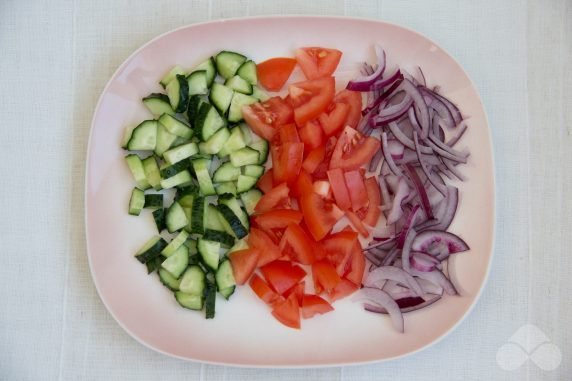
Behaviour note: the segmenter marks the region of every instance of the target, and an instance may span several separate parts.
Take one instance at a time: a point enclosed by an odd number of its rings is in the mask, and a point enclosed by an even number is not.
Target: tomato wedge
[[[326,136],[331,136],[337,134],[345,125],[346,120],[350,110],[350,106],[344,103],[334,103],[331,111],[322,113],[319,118],[320,124]]]
[[[255,133],[266,140],[272,141],[277,132],[276,127],[292,122],[293,113],[291,108],[281,97],[273,97],[264,102],[247,105],[242,107],[242,114],[246,122]]]
[[[358,215],[350,210],[346,210],[346,215],[355,229],[359,232],[359,234],[365,237],[369,237],[369,232]]]
[[[344,125],[349,126],[356,129],[362,116],[361,114],[362,108],[362,96],[360,92],[353,91],[345,89],[336,94],[334,98],[334,102],[347,104],[349,107],[349,111],[346,118]]]
[[[332,291],[341,281],[340,277],[336,271],[335,267],[327,260],[322,260],[315,262],[312,266],[312,275],[314,280],[315,288],[319,289],[324,290],[328,292]],[[317,283],[318,287],[315,287]]]
[[[342,55],[341,51],[334,49],[330,49],[318,47],[307,47],[298,49],[296,50],[296,59],[307,79],[314,79],[329,76],[333,74],[338,65]]]
[[[280,142],[285,143],[296,143],[300,142],[300,137],[297,130],[295,125],[291,123],[284,125],[279,128],[279,132]]]
[[[258,80],[263,87],[271,91],[279,91],[290,76],[296,65],[296,61],[294,58],[276,57],[257,64],[256,68]]]
[[[348,280],[343,277],[340,282],[332,291],[328,292],[328,296],[331,302],[341,299],[350,295],[359,289],[359,286]]]
[[[304,160],[302,166],[303,169],[310,174],[314,173],[318,167],[324,160],[326,151],[324,146],[322,145],[310,151]]]
[[[288,298],[282,301],[278,301],[273,305],[272,314],[276,319],[286,326],[297,329],[300,329],[300,311],[299,304],[297,298],[295,294],[291,294]]]
[[[331,102],[334,96],[335,90],[335,81],[333,77],[327,77],[293,84],[289,86],[289,94],[292,104],[295,105],[294,112],[294,120],[298,126],[303,126],[307,122],[318,117],[327,107]]]
[[[380,143],[378,139],[371,137],[365,137],[353,128],[346,126],[338,139],[330,161],[330,169],[341,168],[346,171],[358,169],[360,167],[369,163],[373,157],[380,149]]]
[[[273,170],[269,169],[260,177],[257,183],[257,187],[264,193],[268,193],[273,187]]]
[[[300,266],[294,265],[289,261],[280,260],[276,260],[261,267],[260,270],[266,280],[274,291],[281,295],[298,283],[306,276],[306,273]]]
[[[336,203],[342,210],[348,210],[352,205],[349,192],[347,188],[343,171],[339,167],[331,170],[327,171],[327,175],[333,192]]]
[[[300,204],[304,217],[304,221],[309,231],[315,240],[318,241],[325,237],[340,217],[339,213],[336,207],[332,202],[325,200],[315,193],[311,192],[312,193],[304,193],[300,198]]]
[[[306,282],[302,281],[284,293],[284,297],[287,298],[292,294],[296,294],[295,295],[300,305],[302,304],[302,300],[305,292],[305,283]]]
[[[317,295],[305,294],[303,296],[301,305],[302,307],[302,316],[304,319],[308,319],[318,314],[324,314],[328,312],[335,310],[326,300]]]
[[[249,247],[256,248],[260,254],[257,263],[258,266],[262,266],[277,259],[281,256],[281,252],[279,248],[270,237],[266,233],[259,229],[251,226],[250,232],[247,239]]]
[[[305,171],[301,170],[299,175],[293,188],[293,195],[296,197],[300,197],[303,195],[308,194],[313,192],[313,184],[311,176]]]
[[[370,177],[365,180],[365,184],[367,195],[369,201],[367,211],[365,216],[363,220],[364,223],[370,226],[376,226],[380,215],[381,214],[380,207],[382,203],[382,199],[380,191],[380,187],[377,181],[374,177]]]
[[[291,209],[275,209],[277,210],[272,210],[260,215],[255,216],[254,219],[257,225],[265,229],[279,229],[286,228],[290,224],[299,224],[303,217],[302,213],[299,211]]]
[[[337,233],[336,233],[329,236],[322,241],[322,246],[328,261],[336,267],[336,272],[342,277],[350,268],[349,263],[354,250],[354,246],[358,238],[358,234],[353,231],[342,231]]]
[[[233,252],[228,255],[230,261],[232,266],[234,276],[236,283],[240,285],[244,284],[255,270],[260,253],[257,249],[251,248]]]
[[[267,304],[271,305],[272,304],[280,299],[280,295],[274,292],[262,278],[258,275],[254,274],[250,280],[249,284],[251,288],[259,298],[263,300]]]
[[[255,212],[262,213],[273,209],[277,206],[283,204],[289,200],[289,193],[290,191],[287,184],[283,183],[264,194],[255,207]]]
[[[302,264],[308,265],[313,263],[315,259],[314,257],[312,241],[311,239],[298,224],[292,223],[288,225],[288,226],[282,238],[280,245],[281,250],[288,244],[292,249],[293,259]]]
[[[346,276],[347,279],[352,282],[359,287],[362,283],[364,273],[366,264],[364,256],[358,241],[356,242],[352,251],[351,270]]]
[[[308,121],[304,126],[299,129],[300,140],[304,143],[306,152],[308,152],[323,145],[324,141],[324,137],[322,129],[317,121]]]
[[[271,151],[273,167],[273,174],[274,182],[278,183],[285,182],[290,183],[296,180],[302,167],[304,148],[304,143],[292,143],[288,142],[281,145],[274,145],[271,147]]]
[[[363,178],[360,172],[355,170],[353,171],[345,172],[344,175],[346,186],[348,190],[350,197],[352,208],[355,211],[367,206],[369,201]]]

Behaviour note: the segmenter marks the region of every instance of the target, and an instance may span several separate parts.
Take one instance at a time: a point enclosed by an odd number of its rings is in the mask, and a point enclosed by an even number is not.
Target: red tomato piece
[[[305,170],[301,170],[299,175],[293,188],[293,192],[292,192],[295,197],[300,197],[303,195],[308,194],[313,192],[313,185],[312,180],[309,174]]]
[[[305,294],[303,296],[301,305],[302,307],[302,317],[307,320],[317,314],[324,314],[328,312],[335,310],[326,300],[317,295]]]
[[[320,124],[326,136],[331,136],[337,134],[344,126],[351,107],[344,103],[333,103],[333,107],[331,111],[322,113],[319,118]]]
[[[327,176],[329,181],[331,185],[332,190],[337,205],[343,210],[348,210],[352,205],[349,192],[347,188],[343,171],[339,168],[338,168],[327,171]]]
[[[251,226],[250,232],[247,238],[249,246],[257,249],[260,253],[257,264],[258,266],[262,266],[277,259],[281,256],[281,252],[278,246],[274,242],[270,236],[260,229]]]
[[[291,123],[284,125],[279,128],[279,132],[280,142],[283,143],[299,143],[301,140],[295,125]]]
[[[280,299],[280,296],[271,289],[268,285],[261,277],[256,274],[254,274],[250,280],[249,284],[251,288],[256,294],[260,299],[262,299],[265,303],[270,305]]]
[[[244,284],[255,270],[260,253],[257,249],[251,248],[233,252],[228,255],[233,271],[233,273],[236,283],[240,285]]]
[[[358,234],[352,230],[353,231],[342,231],[329,236],[322,241],[322,246],[327,260],[335,266],[338,275],[343,276],[350,268],[350,260],[356,243],[358,239]]]
[[[274,303],[272,311],[272,315],[279,321],[286,326],[296,329],[300,329],[300,310],[298,301],[296,295],[292,294],[286,299],[282,301],[278,301]]]
[[[280,97],[273,97],[264,102],[243,106],[241,110],[244,118],[247,123],[256,134],[267,140],[272,141],[277,131],[276,127],[292,122],[293,112],[291,107]]]
[[[290,191],[287,184],[283,183],[264,194],[255,207],[255,211],[258,213],[263,213],[270,210],[274,209],[278,205],[280,205],[289,200],[289,193]]]
[[[319,288],[329,292],[332,290],[340,283],[341,279],[337,272],[335,267],[327,260],[320,260],[312,264],[312,274],[314,281],[314,283],[319,285]]]
[[[368,201],[367,193],[363,179],[362,174],[358,171],[350,171],[344,173],[345,182],[349,193],[352,207],[353,210],[356,211],[368,205]]]
[[[287,298],[292,294],[295,294],[299,304],[301,305],[302,303],[302,299],[304,295],[305,291],[305,283],[306,282],[302,281],[284,293],[284,297]]]
[[[289,261],[280,260],[276,260],[261,267],[260,270],[262,274],[272,289],[281,295],[301,281],[306,275],[306,273],[300,266],[294,265]]]
[[[322,145],[310,151],[304,160],[302,166],[303,169],[310,174],[314,173],[318,167],[324,160],[326,151],[325,146]]]
[[[332,291],[328,292],[328,297],[331,302],[341,299],[350,295],[359,289],[360,287],[352,282],[342,277],[341,281]]]
[[[307,265],[312,264],[315,258],[314,257],[312,241],[310,237],[306,233],[299,225],[292,223],[288,225],[288,226],[281,240],[280,247],[283,248],[288,244],[292,249],[293,258],[296,262]]]
[[[300,204],[304,217],[305,223],[309,231],[315,240],[318,241],[325,237],[338,220],[339,218],[339,214],[336,207],[332,202],[325,200],[315,193],[311,192],[312,193],[304,193],[300,198]]]
[[[349,111],[345,121],[344,126],[349,126],[355,129],[359,123],[362,117],[361,113],[362,109],[362,96],[360,92],[353,91],[345,89],[336,94],[334,98],[334,102],[339,103],[346,103],[349,107]]]
[[[347,171],[357,169],[362,166],[368,164],[380,148],[380,143],[378,139],[371,137],[365,137],[360,133],[347,125],[344,129],[337,142],[330,161],[330,169],[339,168]]]
[[[304,143],[306,152],[310,152],[312,150],[322,146],[324,142],[324,137],[322,129],[317,121],[308,121],[304,126],[299,129],[300,140]]]
[[[294,58],[276,57],[257,64],[256,69],[259,82],[265,89],[272,91],[279,91],[288,79],[290,76],[296,65],[296,61]]]
[[[352,251],[351,270],[346,276],[347,279],[357,285],[358,287],[361,286],[365,269],[366,264],[364,256],[358,241],[356,242]]]
[[[350,210],[346,210],[346,215],[354,227],[359,233],[361,235],[365,237],[369,237],[369,232],[358,215]]]
[[[265,194],[272,190],[273,186],[273,170],[271,169],[265,172],[259,179],[257,183],[257,187]]]
[[[298,176],[302,166],[304,149],[304,143],[285,143],[280,146],[276,145],[271,147],[271,151],[272,157],[274,182],[278,183],[283,182],[291,183],[291,182],[295,181]]]
[[[342,55],[341,51],[334,49],[330,49],[318,47],[308,47],[297,49],[296,54],[296,59],[307,79],[314,79],[329,76],[333,74],[338,65]]]
[[[327,77],[325,78],[310,80],[293,84],[289,86],[289,94],[291,101],[295,106],[294,111],[294,120],[298,126],[304,126],[307,121],[318,118],[320,114],[324,111],[331,102],[334,96],[335,90],[335,81],[333,77]]]
[[[376,226],[381,213],[380,208],[382,203],[382,199],[379,185],[377,181],[374,177],[370,177],[365,180],[365,185],[368,198],[369,201],[366,215],[363,219],[364,223],[370,226]]]
[[[255,216],[254,219],[257,225],[266,229],[279,229],[286,228],[290,224],[299,224],[302,220],[303,216],[301,212],[296,210],[290,209],[279,209],[275,210],[272,210],[260,215]]]

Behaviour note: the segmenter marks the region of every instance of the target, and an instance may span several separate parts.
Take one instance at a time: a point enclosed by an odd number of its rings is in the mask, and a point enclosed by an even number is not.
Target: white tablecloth
[[[0,2],[0,132],[0,176],[3,184],[0,196],[0,250],[2,257],[0,268],[0,380],[160,379],[235,380],[305,379],[318,380],[563,380],[572,378],[572,309],[570,305],[572,228],[572,137],[572,82],[572,4],[571,0],[521,1],[494,0],[476,1],[416,1],[316,0],[172,1],[60,0],[30,1],[4,0]],[[488,112],[495,147],[498,204],[495,258],[487,287],[472,314],[452,334],[428,350],[402,360],[365,366],[300,370],[254,370],[205,365],[168,358],[139,344],[117,325],[99,299],[91,279],[86,256],[83,203],[85,154],[92,113],[99,95],[112,73],[131,52],[158,34],[183,25],[212,19],[267,14],[328,14],[374,18],[398,23],[426,34],[456,57],[474,80]],[[553,345],[528,348],[526,341],[516,340],[533,358],[514,370],[507,370],[509,361],[497,353],[516,331],[529,323],[539,328]],[[513,357],[524,351],[509,345]],[[544,370],[558,365],[558,352],[563,360],[554,370]],[[527,341],[534,342],[535,334],[531,331]]]

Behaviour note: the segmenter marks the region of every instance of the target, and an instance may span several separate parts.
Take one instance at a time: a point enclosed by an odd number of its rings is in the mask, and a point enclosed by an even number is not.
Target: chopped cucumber
[[[254,213],[254,209],[256,205],[262,196],[262,192],[260,190],[256,189],[251,189],[247,191],[240,194],[240,198],[248,214],[251,215]]]
[[[221,150],[218,152],[218,156],[222,158],[227,156],[231,153],[246,146],[246,142],[244,138],[243,133],[240,127],[235,127],[230,130],[230,135],[228,139]]]
[[[225,115],[231,103],[232,98],[235,92],[230,88],[224,85],[217,83],[213,83],[210,94],[209,95],[209,99],[221,114]]]
[[[157,138],[157,121],[153,120],[148,120],[141,122],[138,126],[133,129],[130,140],[127,144],[127,148],[130,150],[154,150],[156,146]]]
[[[190,157],[198,153],[198,146],[195,142],[191,142],[186,144],[176,147],[164,152],[163,156],[168,164],[174,164],[182,160]]]
[[[182,276],[180,282],[179,286],[179,290],[186,293],[194,295],[203,295],[205,287],[205,274],[200,266],[194,265],[190,265],[186,270]]]
[[[181,245],[172,255],[165,259],[161,265],[161,267],[168,271],[174,278],[179,278],[188,266],[189,255],[188,254],[188,249],[185,245]]]
[[[174,111],[179,113],[183,112],[187,109],[189,96],[189,91],[187,79],[184,75],[178,74],[175,78],[168,83],[166,87],[166,90],[169,100],[171,106]]]
[[[203,221],[203,217],[205,212],[205,199],[202,197],[196,197],[193,201],[191,212],[191,232],[193,233],[202,234],[204,231]]]
[[[199,145],[199,149],[200,153],[205,154],[217,154],[225,145],[230,136],[230,131],[226,128],[221,128],[215,133],[205,142],[201,142]]]
[[[219,183],[215,185],[216,191],[218,195],[222,195],[227,193],[236,196],[237,192],[237,188],[234,182],[228,181],[229,182],[225,182]]]
[[[163,114],[158,120],[160,124],[166,128],[168,132],[174,135],[181,137],[185,139],[189,139],[193,136],[193,131],[190,126],[187,122],[175,116],[167,114]]]
[[[235,92],[230,105],[228,113],[228,121],[234,123],[239,122],[243,119],[242,112],[242,107],[250,104],[257,103],[258,99],[251,96]]]
[[[239,239],[241,240],[237,240],[235,244],[233,246],[227,253],[227,255],[233,252],[247,249],[249,248],[248,243],[247,245],[246,239]]]
[[[236,189],[237,187],[237,193],[241,193],[245,192],[249,190],[255,186],[258,180],[258,178],[250,176],[242,175],[240,175],[237,180]]]
[[[216,67],[218,72],[222,77],[226,79],[230,78],[235,75],[238,70],[242,64],[246,61],[246,57],[241,54],[229,51],[222,51],[215,56]]]
[[[217,209],[212,203],[206,206],[204,215],[203,224],[205,231],[208,230],[224,231],[225,229],[223,225],[220,221],[219,215],[221,215]]]
[[[205,295],[205,319],[211,319],[215,317],[216,294],[216,286],[214,281],[207,279]]]
[[[159,233],[163,230],[166,229],[165,214],[165,209],[161,208],[160,208],[152,212],[153,218]]]
[[[243,168],[243,173],[244,175],[259,178],[263,175],[265,170],[264,166],[260,165],[247,165],[241,168]]]
[[[245,123],[241,123],[238,127],[240,128],[243,135],[243,138],[246,145],[248,145],[252,143],[253,139],[253,134],[249,126]]]
[[[146,177],[144,168],[143,164],[141,160],[138,156],[134,154],[130,154],[125,157],[128,166],[136,182],[139,189],[144,190],[149,189],[150,185]]]
[[[202,310],[203,306],[203,295],[196,295],[184,293],[180,291],[175,291],[175,297],[177,301],[182,307],[193,310]]]
[[[238,77],[239,76],[251,85],[256,85],[257,83],[257,71],[256,64],[251,60],[247,60],[247,61],[243,63],[240,67],[237,72]]]
[[[145,263],[159,256],[164,248],[167,244],[163,238],[159,236],[154,236],[148,241],[144,245],[136,254],[135,256],[138,261],[142,263]]]
[[[168,150],[174,144],[178,137],[177,135],[172,134],[160,123],[158,123],[157,132],[157,139],[156,146],[154,151],[157,156],[162,156],[164,152]]]
[[[228,196],[219,196],[219,204],[224,205],[231,209],[234,214],[238,217],[244,227],[248,230],[249,228],[249,217],[241,205],[237,198]],[[237,238],[242,238],[241,236]]]
[[[200,71],[195,71],[190,74],[187,78],[188,86],[188,92],[189,96],[196,95],[203,95],[208,93],[209,85],[208,83],[206,71],[202,70],[198,70]]]
[[[168,96],[164,94],[157,93],[153,93],[148,96],[142,99],[142,100],[145,105],[155,117],[159,117],[161,115],[166,113],[174,116],[175,112],[171,106]]]
[[[198,65],[195,69],[197,71],[203,70],[206,72],[207,86],[210,87],[212,86],[216,75],[216,69],[215,62],[213,57],[210,57],[210,58]]]
[[[146,194],[148,195],[144,195],[144,208],[152,209],[163,208],[163,194]]]
[[[245,147],[230,153],[230,161],[235,167],[239,167],[254,164],[258,164],[260,161],[259,157],[260,157],[259,151],[249,147]]]
[[[186,75],[186,73],[184,69],[178,65],[174,67],[159,81],[163,88],[165,88],[176,76],[177,75]]]
[[[233,236],[223,231],[207,229],[205,229],[203,237],[203,239],[211,241],[218,242],[222,245],[229,247],[233,245],[235,240]]]
[[[172,165],[168,165],[167,162],[160,170],[160,175],[163,179],[167,179],[185,170],[189,169],[191,165],[191,161],[187,158],[182,160],[181,160]]]
[[[234,292],[236,287],[236,286],[232,286],[224,289],[219,290],[219,292],[227,301]]]
[[[259,152],[259,159],[257,164],[262,165],[267,161],[269,149],[269,145],[267,141],[265,140],[260,140],[250,144],[249,147]]]
[[[228,206],[220,203],[217,207],[223,218],[228,224],[234,233],[234,234],[238,239],[245,237],[248,233],[247,228],[242,224],[241,220]]]
[[[161,181],[161,188],[166,189],[172,188],[178,186],[188,185],[192,183],[192,178],[188,170],[184,170],[169,178],[165,179]]]
[[[225,81],[225,86],[235,91],[236,92],[248,95],[252,94],[253,90],[253,86],[244,79],[241,77],[237,75],[236,75],[231,78]]]
[[[212,183],[209,172],[210,160],[204,159],[193,159],[192,163],[199,185],[200,190],[205,196],[217,194]]]
[[[184,211],[181,205],[177,202],[173,202],[167,211],[166,218],[166,222],[167,230],[172,233],[181,229],[187,225],[188,221]]]
[[[251,95],[259,100],[259,101],[263,102],[269,99],[270,97],[267,93],[262,90],[257,86],[253,86],[253,91]]]
[[[241,173],[240,168],[235,166],[231,162],[226,162],[221,165],[215,172],[213,176],[213,181],[218,183],[223,182],[236,181]]]
[[[175,253],[175,252],[180,246],[184,244],[189,236],[188,232],[182,231],[162,250],[161,254],[166,257],[168,257]]]
[[[137,188],[133,188],[130,199],[129,204],[129,209],[128,211],[130,215],[133,215],[138,216],[143,208],[145,203],[145,199],[144,192],[141,190]]]
[[[216,284],[219,290],[219,291],[230,287],[234,287],[236,284],[235,278],[234,278],[231,264],[229,260],[223,260],[219,265],[218,269],[215,275]]]
[[[195,122],[195,131],[202,141],[206,141],[217,131],[221,128],[223,128],[226,124],[225,120],[222,118],[216,110],[216,108],[207,103],[202,103],[197,114]]]
[[[158,272],[159,273],[159,277],[162,283],[168,288],[173,291],[177,291],[179,290],[180,280],[172,276],[168,271],[163,268],[160,268]]]
[[[161,190],[161,176],[159,168],[156,157],[152,155],[143,160],[142,161],[143,166],[146,178],[149,184],[156,190]]]
[[[211,241],[203,238],[199,238],[197,245],[198,250],[201,257],[207,266],[213,270],[217,271],[219,260],[220,242]]]

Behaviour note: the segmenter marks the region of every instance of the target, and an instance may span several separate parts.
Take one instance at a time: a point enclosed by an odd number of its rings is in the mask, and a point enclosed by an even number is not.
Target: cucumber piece
[[[223,231],[207,229],[205,229],[203,237],[204,240],[212,241],[217,242],[224,246],[231,247],[234,243],[235,240],[233,236]]]
[[[203,224],[205,231],[205,235],[207,230],[226,231],[220,220],[219,216],[220,214],[216,208],[213,204],[207,204],[206,207],[203,219]]]
[[[152,209],[163,208],[163,194],[146,194],[148,195],[144,195],[144,208]]]
[[[222,148],[217,155],[221,158],[228,156],[232,152],[245,147],[246,145],[245,139],[244,139],[242,131],[240,127],[235,127],[230,130],[230,135],[228,139]]]
[[[219,290],[219,292],[227,301],[234,292],[236,287],[236,286],[232,286],[224,289]]]
[[[205,142],[199,143],[199,150],[201,154],[217,154],[225,145],[230,136],[230,131],[226,128],[221,128],[215,133]]]
[[[158,93],[153,93],[148,96],[142,99],[142,101],[145,105],[155,117],[159,117],[161,115],[165,113],[173,115],[176,113],[171,106],[168,96],[164,94]]]
[[[145,176],[147,180],[151,187],[158,191],[162,189],[160,184],[161,182],[161,175],[157,161],[155,156],[150,156],[145,159],[141,161],[144,169]]]
[[[165,209],[161,208],[157,209],[152,213],[155,224],[159,233],[163,230],[166,229],[165,214]]]
[[[190,265],[186,270],[182,276],[180,281],[179,290],[186,293],[194,295],[203,295],[206,281],[204,273],[200,266],[194,265]]]
[[[178,186],[188,185],[192,183],[192,178],[188,170],[183,170],[177,174],[167,179],[161,180],[161,188],[166,189],[172,188]]]
[[[252,143],[253,139],[253,135],[251,130],[249,126],[245,123],[242,123],[237,126],[241,129],[241,130],[245,144],[248,145]]]
[[[225,162],[215,172],[213,176],[213,181],[219,183],[221,182],[236,181],[241,172],[240,169],[229,162]]]
[[[199,238],[197,245],[198,251],[205,264],[211,269],[216,271],[218,267],[219,259],[219,253],[221,245],[220,242],[210,241],[203,238]]]
[[[213,57],[210,57],[210,58],[198,65],[195,69],[197,71],[203,70],[206,72],[207,86],[210,87],[212,86],[216,75],[216,69],[215,62]]]
[[[160,80],[161,87],[165,88],[176,76],[177,75],[186,75],[186,73],[184,69],[178,65],[174,67]]]
[[[182,207],[188,209],[192,209],[192,207],[195,195],[189,194],[182,196],[178,199],[177,200]]]
[[[202,158],[193,160],[192,163],[199,185],[200,190],[205,196],[217,194],[212,183],[209,172],[210,160],[204,159]]]
[[[163,238],[159,236],[154,236],[144,244],[139,251],[135,254],[135,258],[141,263],[145,263],[159,256],[164,248],[167,244]]]
[[[266,163],[268,156],[269,149],[269,145],[267,141],[265,140],[260,140],[250,144],[249,147],[259,152],[259,159],[257,164],[262,165]]]
[[[246,241],[246,239],[239,239],[241,240],[237,240],[235,244],[232,247],[227,253],[227,255],[233,252],[243,250],[250,248],[249,247]]]
[[[164,152],[163,156],[167,163],[172,165],[182,160],[190,157],[198,153],[198,146],[195,142],[191,142],[171,149],[165,152]]]
[[[156,146],[157,136],[157,121],[153,120],[145,120],[135,127],[132,132],[131,137],[126,147],[130,150],[154,150]]]
[[[262,196],[262,192],[260,190],[256,189],[251,189],[247,191],[240,194],[240,198],[248,214],[251,215],[254,213],[254,209],[256,205]]]
[[[175,200],[185,208],[192,208],[194,197],[198,196],[198,189],[193,185],[181,188],[178,188]]]
[[[179,289],[180,284],[180,280],[172,276],[168,271],[161,267],[158,271],[161,283],[171,290],[174,291],[178,291]]]
[[[219,204],[225,205],[232,210],[232,211],[239,219],[244,227],[248,230],[249,228],[249,216],[243,208],[237,198],[229,196],[223,196],[225,195],[219,197]],[[237,238],[242,238],[241,236]]]
[[[196,127],[196,119],[198,115],[200,107],[203,103],[207,103],[205,97],[200,95],[192,95],[189,100],[189,104],[187,110],[187,115],[188,119],[191,124],[192,125]]]
[[[243,63],[240,67],[237,72],[238,77],[239,76],[251,85],[256,85],[257,83],[257,71],[256,64],[251,60],[247,60],[247,61]]]
[[[236,187],[237,189],[237,193],[240,194],[254,188],[258,180],[258,178],[250,176],[242,175],[240,175],[237,181]]]
[[[259,178],[264,174],[265,168],[264,166],[260,165],[247,165],[243,167],[242,166],[243,171],[243,175]]]
[[[230,161],[234,167],[239,167],[254,164],[258,164],[260,161],[260,156],[259,151],[247,146],[247,147],[242,148],[231,153],[230,154]]]
[[[190,126],[187,122],[175,116],[167,114],[163,114],[157,121],[166,128],[168,132],[172,134],[180,137],[185,139],[189,139],[193,136],[193,131]]]
[[[146,177],[142,161],[136,154],[130,154],[125,157],[128,166],[136,182],[139,189],[144,190],[149,189],[150,185]]]
[[[220,263],[217,271],[215,275],[216,284],[219,291],[232,287],[233,287],[237,284],[233,275],[233,270],[230,261],[225,259]]]
[[[190,74],[187,78],[188,87],[188,91],[189,96],[196,95],[203,95],[208,93],[208,89],[209,87],[207,79],[206,71],[201,70],[195,71]]]
[[[188,262],[189,258],[187,246],[181,245],[172,255],[165,259],[161,265],[161,267],[168,271],[174,277],[178,279],[188,266]]]
[[[197,245],[197,241],[189,236],[189,237],[187,240],[184,244],[189,250],[189,256],[191,257],[197,254],[198,254]]]
[[[209,99],[212,103],[222,115],[225,115],[230,105],[234,92],[233,90],[226,86],[218,83],[213,83],[210,94],[209,95]]]
[[[187,109],[189,97],[189,91],[187,79],[184,75],[178,74],[175,78],[168,83],[166,87],[167,94],[171,106],[174,111],[179,113],[183,112]]]
[[[215,107],[207,103],[201,103],[198,113],[195,120],[195,131],[202,141],[206,141],[217,131],[221,128],[223,128],[226,124],[225,120],[220,116]]]
[[[169,257],[175,253],[175,252],[179,247],[185,243],[189,236],[190,235],[186,231],[182,231],[162,250],[161,254],[166,257]]]
[[[228,194],[232,194],[234,196],[238,195],[237,194],[237,190],[236,186],[234,182],[228,181],[229,182],[225,182],[219,183],[215,185],[216,191],[218,195]]]
[[[216,294],[216,286],[214,282],[207,279],[207,282],[205,294],[205,319],[211,319],[215,317]]]
[[[185,231],[189,233],[192,233],[192,207],[183,207],[183,210],[187,219],[187,225],[182,229]]]
[[[258,99],[251,96],[235,92],[230,105],[228,113],[228,121],[233,123],[240,122],[243,118],[241,110],[243,106],[259,102]]]
[[[141,190],[137,188],[133,188],[130,198],[129,205],[129,207],[128,214],[138,216],[143,208],[145,203],[145,199],[144,192]]]
[[[253,86],[253,91],[251,95],[256,98],[260,101],[263,102],[271,98],[270,97],[266,92],[265,92],[257,86]]]
[[[172,233],[181,229],[187,225],[188,221],[184,211],[181,205],[177,202],[173,202],[173,203],[168,209],[166,215],[166,224],[168,232]]]
[[[172,134],[160,123],[158,123],[157,132],[157,139],[156,146],[154,151],[156,155],[160,156],[172,146],[178,138],[177,135]]]
[[[226,79],[230,78],[235,75],[238,70],[242,64],[246,61],[246,57],[241,54],[235,52],[227,51],[222,51],[217,54],[215,58],[216,68],[218,72],[222,77]]]
[[[203,218],[205,211],[205,201],[204,197],[196,197],[193,202],[191,213],[191,232],[193,233],[202,234],[204,231],[203,222]]]
[[[196,310],[202,310],[203,306],[203,299],[202,295],[196,295],[184,293],[180,291],[176,291],[174,294],[177,301],[181,306],[187,309]]]
[[[241,77],[237,75],[236,75],[231,78],[225,81],[225,86],[235,91],[236,92],[248,95],[252,94],[253,90],[253,86],[244,79]]]
[[[160,268],[160,266],[163,260],[162,256],[159,256],[145,263],[147,269],[147,273],[149,274],[155,271]]]
[[[176,164],[166,166],[160,169],[160,175],[163,179],[167,179],[185,170],[189,169],[191,165],[191,161],[187,158],[182,160],[175,163]]]
[[[245,237],[248,233],[247,228],[242,224],[241,220],[233,211],[233,210],[226,205],[220,203],[217,207],[223,218],[228,224],[232,230],[235,236],[239,239]]]

